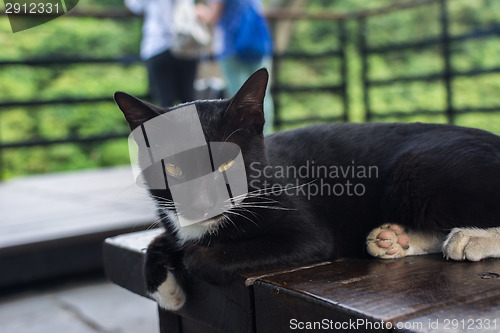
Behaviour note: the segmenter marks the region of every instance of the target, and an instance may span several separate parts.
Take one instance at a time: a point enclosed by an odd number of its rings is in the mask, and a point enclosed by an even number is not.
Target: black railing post
[[[347,79],[347,68],[346,45],[347,45],[346,36],[345,21],[341,19],[338,23],[338,29],[340,57],[341,71],[341,83],[342,91],[343,113],[342,118],[344,122],[348,122],[349,120],[348,90]]]
[[[360,55],[362,64],[362,76],[363,100],[365,112],[365,122],[370,122],[372,118],[369,96],[369,90],[370,88],[368,76],[368,50],[366,38],[366,18],[363,17],[358,20],[358,29],[359,51]]]
[[[279,70],[280,62],[279,58],[276,53],[273,53],[272,77],[271,84],[271,88],[270,90],[272,97],[274,109],[273,124],[273,130],[279,130],[282,122],[280,112],[280,108],[279,93],[275,86],[279,85],[278,81],[279,79]]]
[[[449,28],[449,24],[447,8],[447,0],[441,0],[440,3],[441,42],[442,48],[442,53],[444,64],[443,75],[443,79],[445,87],[446,95],[446,106],[445,113],[449,124],[453,124],[454,122],[453,94],[452,93],[452,73],[450,43]]]
[[[3,179],[4,181],[4,163],[3,154],[3,150],[4,149],[0,148],[0,183]],[[0,118],[0,123],[1,121],[1,116]],[[0,136],[1,138],[1,134],[0,132]],[[1,125],[0,127],[1,129]],[[1,144],[1,140],[0,142]]]

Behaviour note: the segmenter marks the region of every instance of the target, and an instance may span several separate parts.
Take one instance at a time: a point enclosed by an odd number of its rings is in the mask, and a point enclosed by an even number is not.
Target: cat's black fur
[[[148,289],[153,292],[166,278],[166,268],[172,268],[178,280],[185,281],[185,273],[215,283],[225,283],[241,273],[328,260],[341,256],[363,256],[366,234],[384,222],[397,223],[411,228],[449,231],[450,228],[467,226],[490,227],[500,226],[500,137],[481,130],[444,125],[422,124],[338,124],[318,125],[266,136],[262,135],[264,120],[262,107],[268,76],[264,69],[254,74],[231,100],[195,101],[207,142],[233,142],[240,146],[245,162],[250,191],[258,190],[251,183],[261,172],[255,170],[257,166],[301,166],[314,161],[314,165],[337,166],[377,166],[377,174],[369,178],[323,179],[331,184],[342,182],[362,183],[366,190],[363,195],[313,196],[308,199],[300,189],[319,182],[311,177],[298,178],[299,186],[294,194],[277,191],[267,191],[265,195],[244,199],[257,207],[237,211],[239,215],[232,215],[233,223],[224,224],[216,234],[206,234],[199,240],[180,243],[177,230],[161,208],[158,212],[167,231],[152,243],[147,253],[146,270]],[[116,93],[115,98],[124,113],[132,129],[161,113],[169,111],[138,100],[123,93]],[[169,191],[152,190],[154,197],[171,199]],[[280,178],[272,183],[297,184],[297,179]],[[271,205],[280,209],[263,208]],[[268,180],[261,174],[262,181]]]

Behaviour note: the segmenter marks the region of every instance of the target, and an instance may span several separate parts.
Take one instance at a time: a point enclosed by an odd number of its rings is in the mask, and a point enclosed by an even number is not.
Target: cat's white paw
[[[410,246],[410,237],[404,230],[404,228],[396,224],[385,224],[371,231],[366,240],[368,253],[375,257],[386,259],[403,257],[407,255],[407,251]]]
[[[442,250],[445,257],[449,259],[458,260],[478,261],[488,257],[496,257],[495,249],[500,241],[500,234],[497,229],[459,228],[454,228],[449,234],[443,245]]]
[[[157,301],[158,305],[162,308],[166,310],[175,311],[180,309],[185,304],[186,298],[184,291],[175,278],[175,276],[168,270],[167,279],[158,287],[157,291],[151,294],[152,298]]]

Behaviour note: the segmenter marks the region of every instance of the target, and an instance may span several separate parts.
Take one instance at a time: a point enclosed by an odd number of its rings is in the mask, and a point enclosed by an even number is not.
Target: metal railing
[[[331,36],[335,39],[339,37],[342,47],[339,49],[315,54],[310,52],[287,52],[274,55],[273,77],[279,78],[280,64],[285,59],[305,59],[312,60],[316,59],[338,57],[342,62],[342,81],[339,85],[319,86],[291,86],[275,80],[272,84],[272,91],[275,96],[275,113],[274,124],[276,128],[287,125],[291,125],[307,121],[339,120],[339,118],[326,118],[312,117],[287,121],[280,118],[280,96],[288,94],[301,94],[330,93],[341,95],[344,106],[344,112],[340,120],[348,120],[345,57],[344,49],[345,39],[345,32],[338,36]],[[128,55],[111,58],[78,58],[70,57],[10,60],[0,60],[0,69],[12,66],[23,66],[48,68],[53,67],[63,68],[78,64],[82,65],[101,64],[117,64],[123,67],[142,62],[138,55]],[[0,180],[2,176],[2,151],[9,149],[34,147],[35,146],[47,146],[70,143],[79,144],[84,144],[124,138],[130,133],[126,132],[119,133],[113,132],[83,137],[71,135],[61,139],[42,139],[24,140],[13,142],[0,142]],[[65,96],[60,98],[0,101],[0,121],[2,111],[20,107],[30,110],[40,106],[92,104],[105,103],[113,103],[112,96],[88,97]],[[118,20],[137,19],[138,17],[122,8],[121,10],[108,10],[103,12],[73,10],[66,15],[75,19],[84,17],[117,19]],[[284,11],[269,13],[270,20],[277,20],[285,18],[294,19],[307,19],[326,20],[331,18],[319,15],[310,17],[306,14],[288,13]],[[339,27],[343,30],[343,22],[339,22]],[[148,99],[147,95],[137,97]],[[29,112],[37,112],[33,110]]]
[[[275,106],[274,128],[279,129],[287,125],[296,125],[304,123],[323,121],[321,122],[348,121],[349,112],[348,105],[347,76],[347,65],[345,49],[346,47],[346,34],[344,21],[337,22],[339,32],[337,37],[339,46],[339,49],[334,49],[319,53],[309,53],[305,52],[299,53],[294,53],[290,52],[281,54],[275,54],[273,58],[273,77],[279,77],[279,74],[282,61],[289,59],[302,59],[308,61],[312,61],[325,58],[330,60],[337,59],[340,64],[339,68],[340,72],[340,83],[318,86],[306,86],[308,85],[293,86],[274,80],[271,89]],[[284,120],[281,113],[282,107],[280,101],[281,94],[302,94],[304,93],[325,93],[340,96],[342,101],[342,116],[330,116],[326,117],[314,116],[309,116],[301,118]]]
[[[454,117],[458,114],[474,112],[500,112],[500,106],[465,108],[456,108],[453,104],[453,91],[452,80],[457,77],[466,76],[477,76],[490,73],[500,72],[500,67],[487,69],[479,68],[461,72],[453,70],[450,59],[452,43],[478,38],[498,37],[500,33],[500,25],[489,29],[468,32],[458,36],[450,36],[447,4],[447,0],[426,0],[405,2],[382,8],[343,14],[330,12],[318,13],[309,13],[290,11],[279,11],[265,13],[270,21],[289,20],[302,20],[329,21],[336,25],[337,34],[331,37],[332,43],[338,46],[316,54],[306,50],[274,54],[272,91],[275,104],[274,126],[279,129],[285,126],[318,121],[350,121],[349,98],[348,65],[346,49],[348,41],[353,37],[358,40],[357,52],[361,60],[361,81],[365,121],[399,117],[403,119],[409,115],[435,115],[436,111],[417,108],[411,112],[390,112],[378,113],[373,111],[370,95],[373,88],[378,87],[415,82],[442,81],[446,92],[446,107],[440,112],[446,115],[448,123],[454,123]],[[370,42],[370,33],[366,28],[367,20],[402,10],[437,4],[440,9],[439,17],[441,29],[440,35],[423,40],[377,46]],[[394,77],[390,79],[371,79],[369,73],[369,57],[378,54],[384,54],[437,46],[441,48],[441,57],[444,63],[442,71],[425,75]],[[319,85],[291,85],[279,79],[283,61],[290,59],[301,59],[312,62],[318,59],[326,59],[338,62],[337,71],[341,82]],[[312,116],[294,119],[284,119],[282,97],[288,95],[312,94],[327,94],[339,96],[342,109],[340,115],[322,116]],[[115,64],[127,66],[141,62],[137,54],[103,59],[97,58],[24,59],[0,61],[0,69],[12,66],[58,67],[79,64]],[[2,176],[2,150],[22,147],[45,146],[67,143],[83,144],[127,137],[128,132],[118,133],[114,132],[85,137],[71,136],[56,140],[42,139],[12,142],[0,142],[0,180]],[[113,103],[112,96],[106,96],[86,98],[70,96],[60,98],[39,100],[16,100],[0,102],[0,122],[2,111],[16,107],[31,108],[43,105],[75,105],[85,103]],[[72,18],[87,17],[109,18],[119,20],[133,19],[137,17],[124,10],[109,10],[105,12],[81,11],[74,10],[67,15]],[[345,24],[354,20],[359,24],[355,36],[350,36]],[[144,98],[148,96],[138,96]]]
[[[370,35],[366,28],[367,20],[371,18],[366,16],[358,18],[359,51],[362,61],[362,72],[364,115],[364,120],[367,122],[389,118],[398,118],[403,119],[417,115],[435,116],[444,115],[448,123],[454,124],[457,115],[468,113],[479,113],[500,112],[500,104],[493,106],[486,107],[479,105],[475,107],[460,108],[454,107],[454,90],[452,85],[454,78],[465,77],[471,77],[494,73],[500,73],[500,67],[486,68],[477,68],[466,71],[458,71],[453,69],[451,58],[451,43],[462,42],[475,39],[496,38],[500,37],[500,21],[493,28],[470,31],[456,36],[451,36],[449,29],[450,23],[448,9],[448,0],[439,0],[437,1],[428,1],[423,5],[432,5],[437,3],[439,7],[439,15],[440,35],[422,40],[402,43],[393,43],[381,46],[368,46]],[[417,109],[407,112],[395,112],[373,113],[370,95],[372,88],[388,86],[395,84],[407,84],[415,82],[435,82],[440,80],[444,87],[446,103],[444,109],[440,110]],[[400,76],[382,80],[370,79],[369,74],[370,68],[368,58],[373,55],[387,54],[415,50],[421,51],[436,46],[441,49],[441,58],[443,62],[442,70],[431,74],[411,76]]]

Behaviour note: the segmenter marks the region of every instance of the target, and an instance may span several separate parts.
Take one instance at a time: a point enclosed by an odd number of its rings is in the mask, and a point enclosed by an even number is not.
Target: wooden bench
[[[174,313],[159,309],[160,332],[264,332],[285,332],[303,329],[356,331],[361,332],[441,332],[500,331],[500,260],[486,260],[475,263],[446,261],[440,254],[402,258],[397,260],[357,259],[344,259],[307,266],[245,275],[230,285],[216,286],[199,281],[195,284],[186,304],[180,311]],[[104,243],[104,262],[107,275],[111,281],[146,298],[142,273],[142,262],[148,243],[162,231],[157,229],[109,238]]]
[[[143,230],[151,225],[156,219],[154,205],[144,189],[133,186],[134,182],[130,166],[103,169],[60,173],[25,177],[11,180],[0,183],[0,289],[7,289],[20,284],[56,278],[71,274],[79,274],[95,270],[102,270],[102,244],[105,238],[128,232]]]

